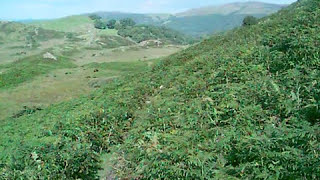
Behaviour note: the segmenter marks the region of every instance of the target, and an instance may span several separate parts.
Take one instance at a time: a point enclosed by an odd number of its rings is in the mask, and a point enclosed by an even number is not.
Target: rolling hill
[[[60,42],[64,41],[66,33],[62,32],[58,32],[53,30],[49,30],[37,27],[32,26],[28,26],[24,24],[20,23],[3,21],[0,21],[0,54],[1,58],[0,60],[0,64],[12,62],[20,58],[25,57],[29,55],[33,55],[40,52],[45,48],[53,47],[52,42],[56,42],[56,46]]]
[[[276,12],[286,6],[286,5],[271,4],[267,3],[255,2],[245,2],[243,3],[232,3],[219,6],[211,6],[194,9],[179,13],[175,14],[136,14],[132,13],[110,12],[99,12],[95,13],[104,18],[109,19],[114,19],[118,20],[124,18],[131,18],[139,24],[148,24],[160,26],[165,26],[192,36],[198,37],[232,29],[241,25],[242,21],[246,16],[251,15],[255,16],[260,18]]]
[[[242,22],[245,17],[249,15],[254,16],[260,18],[276,12],[286,6],[284,5],[272,4],[257,2],[246,2],[242,3],[232,3],[219,6],[211,6],[205,7],[189,10],[185,12],[179,13],[169,19],[165,22],[166,26],[179,31],[184,32],[189,35],[198,36],[206,35],[214,33],[222,32],[228,30],[241,26]]]
[[[2,42],[6,42],[8,43],[13,42],[30,41],[30,44],[32,40],[35,41],[47,41],[47,40],[56,38],[59,39],[63,38],[65,34],[63,32],[59,32],[51,30],[40,28],[29,26],[24,25],[24,24],[13,22],[0,21],[0,38]]]
[[[120,20],[125,18],[129,18],[133,19],[136,23],[140,24],[155,25],[161,25],[161,24],[172,16],[174,15],[169,14],[144,14],[132,13],[114,12],[97,12],[92,14],[96,14],[105,19],[113,19]]]
[[[0,179],[39,179],[43,178],[54,179],[96,179],[102,177],[125,179],[311,179],[320,179],[319,159],[320,137],[319,129],[320,115],[320,45],[320,2],[316,0],[301,0],[271,16],[261,19],[258,25],[238,28],[221,35],[216,35],[196,45],[164,59],[150,69],[109,82],[106,87],[84,97],[52,106],[43,110],[30,112],[17,118],[9,118],[0,122],[0,149],[2,153],[0,157]]]
[[[40,27],[46,29],[59,31],[66,32],[70,32],[77,33],[86,34],[90,31],[99,31],[94,28],[93,22],[89,17],[80,15],[76,15],[74,16],[70,16],[62,18],[50,20],[43,20],[33,21],[26,24]],[[97,33],[108,35],[115,35],[118,33],[114,30],[102,30],[104,31],[100,31]]]
[[[92,30],[92,21],[88,16],[92,14],[96,14],[107,20],[113,19],[120,20],[126,18],[131,18],[140,25],[145,25],[164,26],[182,33],[196,37],[199,37],[232,29],[241,25],[242,21],[246,16],[251,15],[260,18],[276,12],[286,6],[286,5],[273,4],[257,2],[245,2],[243,3],[232,3],[219,6],[211,6],[198,8],[175,14],[141,14],[133,13],[111,12],[99,12],[88,14],[73,16],[51,20],[43,20],[27,22],[27,24],[30,24],[47,29],[68,32],[84,32]],[[117,34],[117,32],[113,30],[103,31],[108,34]]]
[[[81,36],[82,38],[91,39],[99,39],[105,41],[101,43],[109,43],[113,40],[107,41],[113,38],[116,44],[121,44],[126,45],[129,43],[117,43],[116,41],[120,42],[124,42],[133,41],[130,43],[140,43],[146,41],[150,41],[155,40],[161,42],[161,44],[187,44],[190,42],[194,42],[192,38],[183,34],[183,33],[167,28],[157,26],[149,24],[150,25],[139,25],[132,28],[124,28],[120,30],[112,29],[98,29],[94,27],[94,21],[87,16],[83,15],[79,15],[77,16],[72,16],[51,20],[43,20],[35,21],[26,24],[45,29],[63,32],[74,33]],[[128,14],[111,13],[108,15],[113,15],[117,17],[116,20],[121,20],[122,18],[133,17],[137,17],[134,19],[138,19],[140,23],[144,23],[144,19],[139,16],[134,15],[132,16]],[[107,17],[111,18],[105,14],[103,17]],[[150,18],[157,19],[149,15]],[[164,16],[163,14],[158,16]]]
[[[184,12],[178,13],[175,15],[178,17],[198,16],[213,15],[211,14],[222,15],[228,15],[233,14],[248,15],[265,14],[265,15],[269,14],[274,13],[288,5],[286,5],[272,4],[260,2],[255,2],[251,1],[253,2],[234,3],[224,4],[225,5],[210,6],[204,7],[188,10]]]

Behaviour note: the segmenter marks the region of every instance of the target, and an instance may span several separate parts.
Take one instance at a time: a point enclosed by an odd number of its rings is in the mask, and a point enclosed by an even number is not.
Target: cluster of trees
[[[101,17],[97,15],[93,14],[94,15],[90,15],[89,18],[93,20],[94,20],[94,24],[95,28],[100,29],[106,29],[106,23],[103,22]]]
[[[118,30],[123,28],[135,26],[136,24],[136,22],[129,18],[122,19],[119,21],[112,19],[108,21],[104,21],[101,17],[95,14],[91,15],[90,14],[90,19],[94,20],[94,24],[95,28],[100,29],[118,29]]]
[[[96,22],[94,24],[97,29],[117,29],[118,31],[118,35],[130,38],[136,42],[140,43],[140,42],[148,40],[162,40],[163,42],[167,42],[175,44],[187,44],[193,41],[192,40],[192,39],[177,31],[164,27],[160,27],[149,25],[137,25],[137,24],[133,19],[129,18],[125,18],[118,21],[114,19],[104,22],[100,16],[95,15],[91,15],[90,18]]]
[[[143,41],[152,40],[160,40],[165,43],[178,44],[187,44],[192,42],[192,38],[189,37],[179,32],[165,27],[161,27],[149,25],[138,25],[134,26],[128,26],[124,28],[119,29],[117,34],[123,37],[128,37],[135,41],[139,43]]]

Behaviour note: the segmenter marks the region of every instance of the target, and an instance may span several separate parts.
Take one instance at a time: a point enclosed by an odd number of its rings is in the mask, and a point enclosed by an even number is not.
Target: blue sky
[[[233,2],[245,2],[249,0],[0,0],[0,19],[10,20],[25,19],[43,19],[56,18],[65,16],[85,13],[99,11],[117,11],[141,13],[174,13],[193,8],[209,5],[215,5]],[[289,4],[296,0],[259,0],[268,3]]]

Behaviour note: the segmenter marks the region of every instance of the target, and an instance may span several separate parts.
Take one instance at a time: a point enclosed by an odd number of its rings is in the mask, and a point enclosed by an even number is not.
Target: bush
[[[115,26],[117,22],[116,20],[112,19],[113,20],[109,20],[107,23],[108,30],[109,29],[115,29]]]
[[[254,25],[258,23],[258,19],[256,17],[252,16],[248,16],[244,18],[243,22],[243,26],[249,26]]]
[[[105,24],[102,20],[98,19],[96,21],[95,19],[94,26],[95,28],[100,29],[106,29],[107,26],[106,23]]]

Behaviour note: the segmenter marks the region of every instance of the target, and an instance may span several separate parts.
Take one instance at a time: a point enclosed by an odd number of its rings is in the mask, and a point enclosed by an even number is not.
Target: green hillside
[[[52,106],[41,111],[31,111],[18,118],[10,118],[0,122],[0,179],[98,179],[98,174],[109,178],[130,179],[320,179],[320,135],[319,131],[320,113],[320,28],[320,2],[316,0],[301,0],[287,8],[267,18],[262,19],[258,25],[239,28],[221,35],[217,35],[183,51],[166,58],[153,67],[145,69],[142,73],[133,74],[107,83],[106,87],[82,98]]]
[[[106,20],[114,19],[119,20],[126,18],[132,18],[137,24],[142,25],[165,26],[168,28],[190,35],[197,37],[232,29],[241,25],[243,19],[248,15],[252,15],[256,17],[263,17],[276,12],[286,6],[283,5],[255,2],[245,2],[243,3],[234,3],[218,6],[211,6],[198,8],[175,14],[141,14],[133,13],[111,12],[100,12],[92,13],[101,17]],[[88,16],[92,14],[86,14],[84,15],[80,15],[51,20],[43,20],[27,22],[29,24],[46,29],[67,32],[75,32],[88,33],[88,31],[94,31],[93,22]],[[108,29],[106,30],[100,30],[100,32],[109,35],[116,35],[118,31]]]
[[[41,27],[45,29],[66,32],[84,33],[88,33],[88,31],[93,31],[94,29],[93,22],[89,17],[85,16],[77,15],[79,16],[71,16],[63,18],[51,20],[46,20],[34,21],[27,24],[38,26],[36,27]],[[116,30],[106,30],[102,31],[105,35],[115,35],[117,34]]]
[[[199,37],[223,31],[230,30],[236,27],[240,26],[244,18],[249,15],[252,15],[256,17],[263,17],[271,14],[276,12],[286,6],[284,5],[275,4],[256,2],[245,2],[241,3],[233,3],[217,6],[210,6],[193,9],[183,12],[175,14],[138,14],[132,13],[110,12],[100,12],[94,13],[106,19],[114,19],[119,20],[125,18],[130,18],[139,24],[143,24],[161,26],[165,26],[167,27],[195,37]]]
[[[166,22],[166,26],[181,32],[183,32],[187,34],[195,37],[199,37],[226,31],[234,28],[237,27],[241,26],[243,19],[248,15],[244,14],[236,14],[224,15],[216,14],[212,14],[210,15],[192,16],[176,17],[172,18]],[[252,16],[260,18],[266,16],[266,14],[255,14]]]
[[[22,112],[28,112],[34,109],[43,109],[48,106],[54,104],[79,97],[81,95],[88,94],[97,88],[100,88],[103,83],[131,72],[133,70],[127,67],[134,68],[136,73],[145,69],[141,67],[148,67],[153,63],[155,59],[170,55],[184,48],[183,46],[169,46],[162,43],[158,46],[148,42],[143,44],[138,44],[129,38],[125,38],[118,35],[116,30],[100,29],[94,28],[92,20],[88,25],[88,28],[82,28],[85,21],[73,23],[79,27],[72,27],[76,31],[68,30],[67,21],[71,22],[80,17],[75,16],[49,21],[43,21],[44,24],[48,23],[53,26],[41,28],[37,25],[23,24],[15,22],[0,22],[0,121],[6,119]],[[82,67],[92,63],[97,63],[102,66],[105,62],[111,68],[87,67]],[[60,27],[67,32],[56,31],[54,27]],[[45,56],[51,56],[51,58],[45,58]],[[112,62],[118,62],[118,64],[112,64]]]
[[[136,26],[127,28],[119,29],[118,34],[119,35],[123,37],[128,37],[138,43],[144,42],[145,41],[154,40],[158,41],[162,44],[185,44],[183,45],[191,44],[195,41],[194,40],[191,36],[188,36],[178,31],[173,30],[169,28],[149,25],[138,25]]]
[[[41,53],[45,49],[51,48],[55,46],[64,41],[66,34],[67,33],[50,30],[45,29],[14,22],[0,22],[0,65],[3,64],[8,63],[24,58]]]
[[[38,41],[46,41],[52,39],[59,39],[63,38],[65,34],[61,32],[54,31],[41,28],[39,28],[31,26],[27,26],[23,24],[14,22],[1,22],[0,20],[0,41],[4,43],[21,42],[31,43],[35,43]]]
[[[221,32],[235,28],[241,26],[242,22],[245,17],[249,15],[260,18],[269,15],[278,11],[286,6],[283,5],[273,4],[257,2],[245,2],[241,3],[233,3],[217,6],[210,6],[194,9],[179,13],[169,19],[165,22],[166,26],[179,31],[196,37],[203,36],[210,34]]]
[[[285,7],[287,5],[272,4],[268,3],[258,2],[250,1],[252,2],[239,2],[220,5],[214,6],[210,6],[192,9],[184,12],[178,13],[175,15],[178,17],[196,16],[213,15],[211,14],[220,15],[241,14],[243,15],[268,14],[274,13]]]
[[[132,41],[133,42],[139,43],[143,41],[154,40],[159,40],[163,44],[187,44],[192,42],[192,38],[188,37],[181,33],[167,28],[149,25],[142,25],[131,27],[124,27],[120,30],[112,29],[98,29],[94,27],[94,21],[87,16],[71,16],[63,18],[51,20],[44,20],[32,22],[27,24],[48,30],[61,31],[59,32],[76,33],[82,35],[82,38],[90,39],[94,39],[99,42],[106,44],[114,43],[114,46],[108,46],[109,48],[113,48],[121,46],[132,45]],[[141,23],[146,21],[141,21],[142,16],[131,16],[127,14],[116,13],[117,18],[114,19],[121,20],[123,16],[123,18],[133,18],[133,20],[137,20]],[[110,20],[113,14],[108,15],[102,14],[105,19],[100,22],[105,23]],[[158,15],[148,15],[148,17],[152,19],[156,19],[165,16],[160,14]],[[130,38],[131,42],[127,39],[125,38]],[[96,14],[100,15],[99,13]]]
[[[158,25],[160,25],[166,20],[172,16],[171,14],[144,14],[132,13],[114,12],[97,12],[92,14],[96,14],[105,19],[111,19],[120,20],[126,18],[130,18],[132,19],[139,24]]]
[[[46,29],[50,29],[52,30],[69,32],[76,31],[80,27],[84,27],[89,25],[93,23],[92,22],[89,17],[83,16],[69,16],[69,17],[57,19],[55,20],[44,20],[36,21],[31,23],[32,25],[36,25]]]

